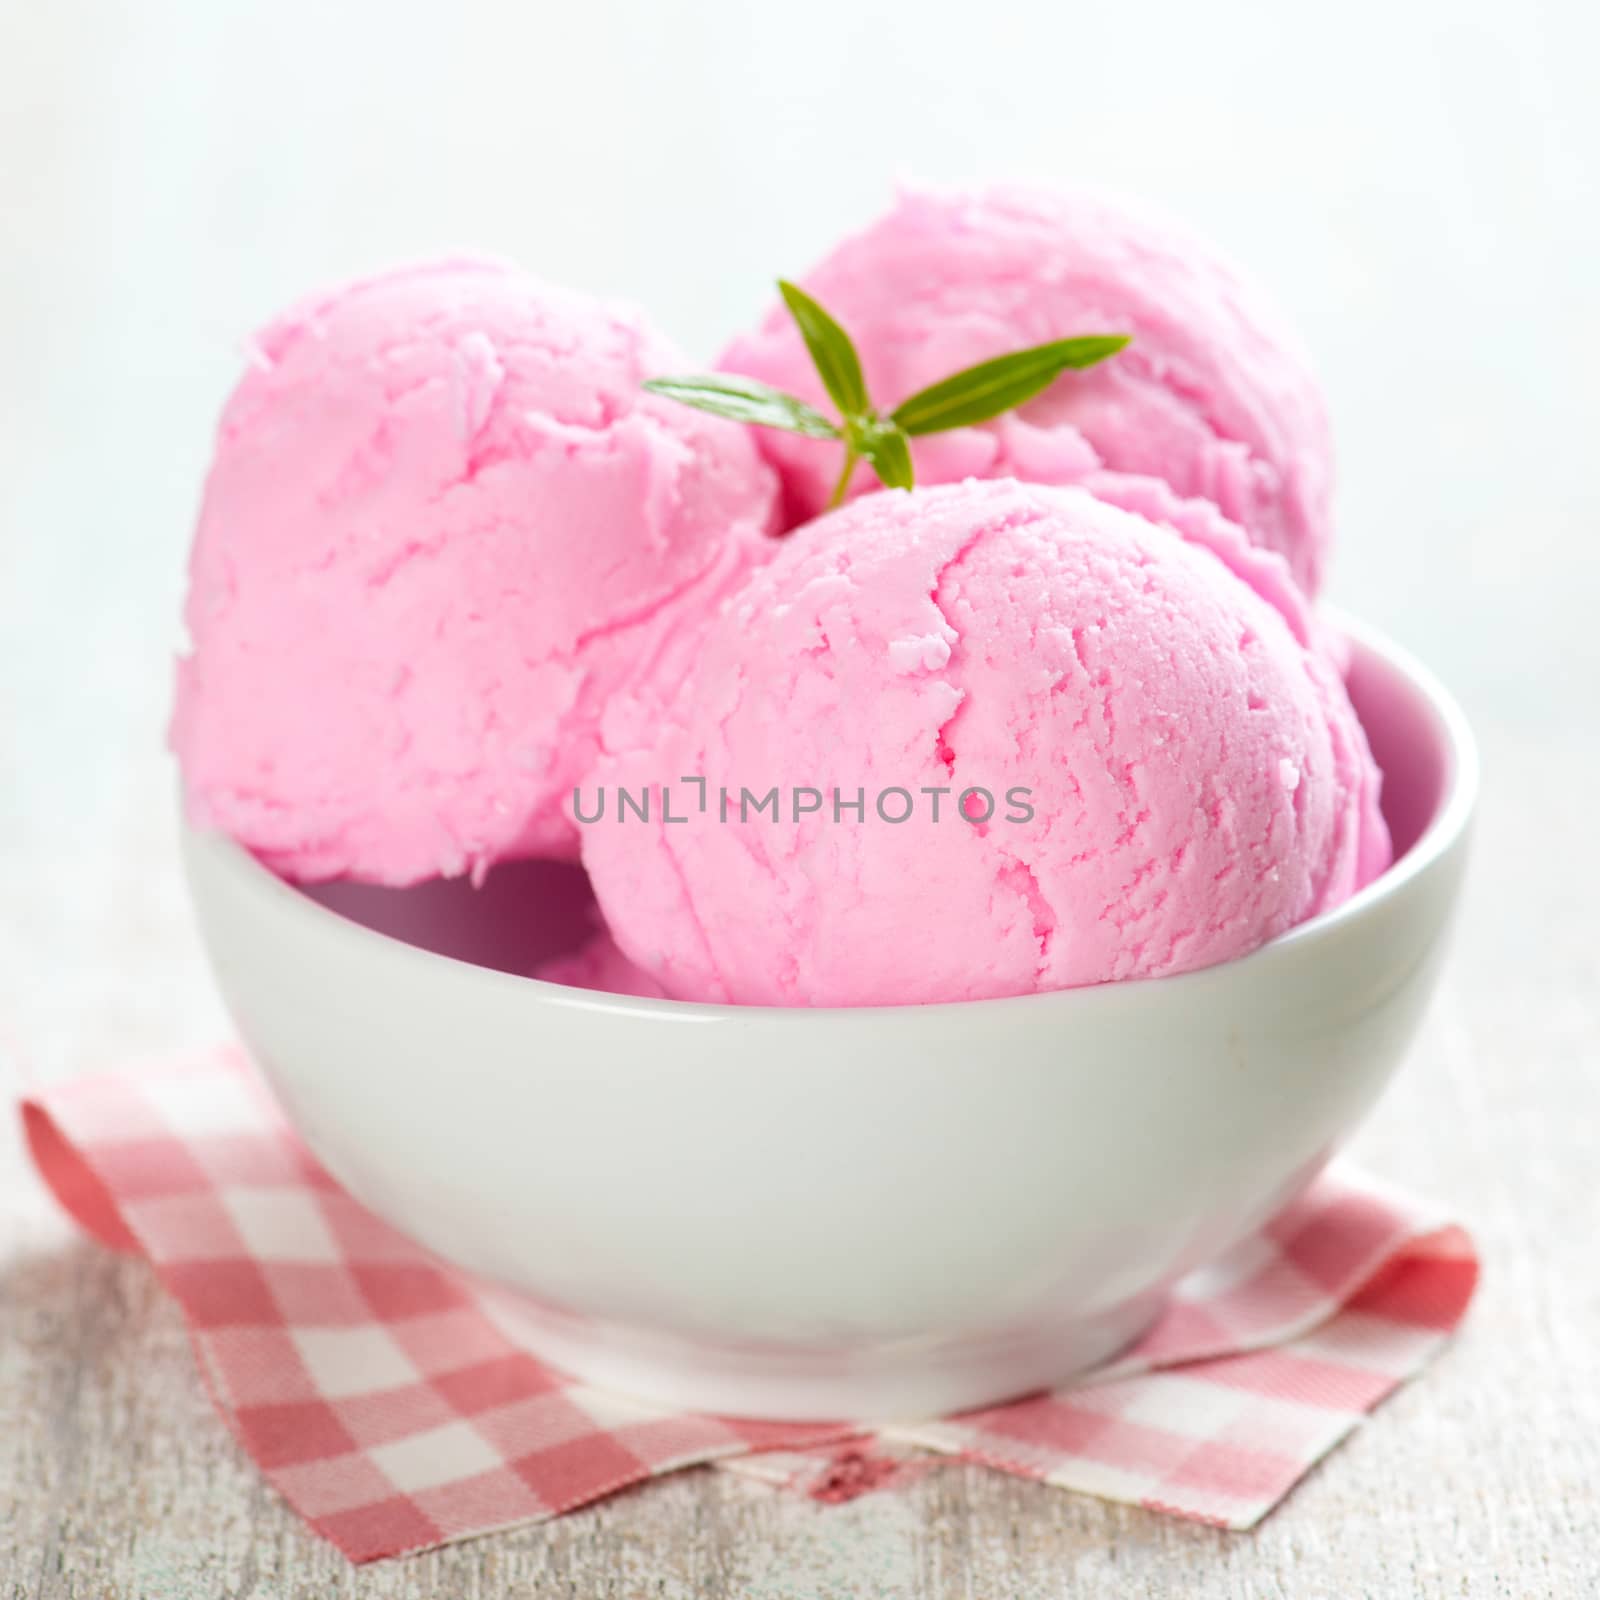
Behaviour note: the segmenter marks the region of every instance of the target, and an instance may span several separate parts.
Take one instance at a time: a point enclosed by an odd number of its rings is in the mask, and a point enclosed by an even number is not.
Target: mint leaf
[[[915,436],[967,426],[989,420],[1020,405],[1044,390],[1065,370],[1086,368],[1115,354],[1131,342],[1130,335],[1091,335],[1060,340],[1001,356],[963,370],[912,395],[895,408],[891,417],[909,435]]]
[[[841,413],[837,423],[806,402],[753,379],[727,374],[649,379],[642,386],[653,393],[735,421],[842,442],[845,455],[829,506],[842,505],[859,461],[868,461],[884,487],[911,489],[915,482],[910,437],[985,422],[1037,395],[1065,370],[1086,368],[1124,349],[1131,335],[1090,335],[1060,340],[974,365],[912,395],[887,418],[872,408],[859,357],[847,333],[820,304],[790,281],[777,284],[827,391]]]
[[[785,280],[778,280],[779,290],[800,331],[827,392],[845,419],[864,416],[871,410],[858,354],[848,335],[826,310],[796,285]]]
[[[900,428],[891,422],[879,422],[871,431],[864,443],[863,455],[868,459],[880,481],[887,488],[911,489],[914,485],[914,472],[908,437]]]
[[[840,438],[841,429],[820,412],[803,401],[757,381],[727,374],[711,374],[702,376],[653,378],[645,381],[641,387],[650,392],[735,421],[785,430],[816,438]]]

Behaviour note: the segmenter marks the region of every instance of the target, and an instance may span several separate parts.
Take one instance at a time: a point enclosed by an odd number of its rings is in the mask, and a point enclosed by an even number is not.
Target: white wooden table
[[[1441,999],[1410,1065],[1359,1141],[1368,1163],[1459,1208],[1485,1255],[1485,1286],[1464,1333],[1436,1368],[1392,1401],[1252,1536],[1228,1536],[953,1465],[839,1508],[822,1508],[706,1471],[645,1488],[561,1521],[358,1573],[300,1528],[232,1445],[203,1397],[177,1316],[146,1271],[78,1240],[30,1176],[9,1125],[0,1137],[0,1578],[16,1596],[1064,1596],[1578,1596],[1600,1592],[1600,965],[1593,842],[1600,785],[1600,490],[1596,489],[1600,123],[1588,86],[1599,26],[1584,6],[1352,5],[1317,20],[1300,7],[994,8],[980,35],[969,6],[828,0],[800,8],[470,5],[426,19],[393,5],[237,7],[159,0],[127,9],[69,0],[0,12],[0,1094],[222,1032],[181,895],[171,839],[172,773],[160,747],[184,546],[213,413],[250,320],[321,277],[452,242],[503,249],[556,276],[639,295],[704,351],[759,302],[761,285],[880,202],[887,172],[1066,171],[1162,194],[1255,263],[1302,322],[1328,378],[1347,465],[1337,596],[1418,648],[1462,694],[1482,740],[1487,780],[1470,900]]]

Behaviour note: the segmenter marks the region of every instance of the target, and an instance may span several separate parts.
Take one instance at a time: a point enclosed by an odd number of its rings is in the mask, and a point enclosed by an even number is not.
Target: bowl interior
[[[464,878],[432,880],[404,890],[340,881],[301,887],[300,892],[322,906],[366,928],[419,948],[512,975],[531,976],[543,963],[576,949],[600,927],[599,913],[584,870],[575,863],[520,861],[496,865],[479,887]],[[1458,785],[1467,737],[1446,694],[1417,663],[1357,625],[1349,623],[1351,649],[1348,689],[1384,778],[1382,804],[1398,864],[1442,821],[1447,801]]]
[[[1456,774],[1458,753],[1435,700],[1413,674],[1402,669],[1397,662],[1358,638],[1354,644],[1347,688],[1383,776],[1382,809],[1391,834],[1396,863],[1413,849],[1440,814]]]
[[[574,862],[518,861],[498,864],[476,888],[468,878],[434,879],[404,890],[343,881],[301,886],[301,892],[319,904],[371,930],[431,952],[514,975],[531,976],[541,964],[576,949],[600,927],[600,916],[585,871]]]

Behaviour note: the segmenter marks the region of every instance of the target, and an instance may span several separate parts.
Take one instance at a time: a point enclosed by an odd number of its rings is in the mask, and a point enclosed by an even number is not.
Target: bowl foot
[[[773,1342],[721,1343],[578,1319],[548,1310],[508,1290],[487,1290],[485,1301],[500,1331],[522,1350],[598,1389],[676,1410],[786,1421],[860,1420],[866,1422],[910,1421],[998,1404],[1034,1391],[1059,1386],[1117,1354],[1145,1331],[1160,1310],[1165,1295],[1155,1291],[1088,1318],[1037,1322],[1001,1333],[981,1332],[962,1339],[915,1339],[826,1347]]]

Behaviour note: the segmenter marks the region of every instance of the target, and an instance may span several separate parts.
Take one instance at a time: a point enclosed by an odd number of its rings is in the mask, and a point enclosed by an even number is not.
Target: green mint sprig
[[[816,301],[793,283],[780,280],[778,287],[839,416],[837,423],[804,401],[758,381],[730,374],[652,378],[642,384],[648,391],[732,420],[842,442],[846,456],[829,506],[842,504],[858,462],[867,460],[885,487],[910,489],[915,483],[909,438],[972,425],[992,419],[1038,395],[1066,370],[1082,370],[1114,355],[1131,343],[1131,335],[1089,335],[1058,340],[1007,354],[966,368],[913,394],[885,415],[870,402],[858,353],[846,330]]]

